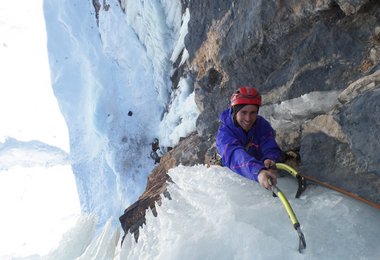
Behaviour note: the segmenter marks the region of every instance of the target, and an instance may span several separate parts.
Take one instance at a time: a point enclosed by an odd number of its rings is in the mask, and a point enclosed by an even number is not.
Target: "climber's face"
[[[245,105],[236,115],[236,121],[247,133],[249,130],[255,122],[257,117],[258,111],[258,107],[255,105]]]

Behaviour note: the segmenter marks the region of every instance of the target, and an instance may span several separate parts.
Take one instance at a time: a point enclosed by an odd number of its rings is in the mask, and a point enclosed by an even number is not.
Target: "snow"
[[[37,254],[47,254],[52,247],[57,247],[63,233],[74,224],[80,211],[80,207],[75,185],[75,181],[70,164],[68,131],[51,87],[50,74],[46,44],[46,34],[43,16],[42,1],[2,1],[0,8],[0,119],[0,203],[1,207],[0,222],[0,259],[11,259],[11,256],[21,256]]]
[[[301,225],[308,246],[301,255],[298,251],[298,237],[279,199],[273,197],[271,193],[263,189],[256,183],[242,177],[225,168],[200,166],[192,167],[181,166],[168,171],[175,184],[168,187],[173,200],[165,199],[161,206],[157,207],[158,219],[151,213],[147,214],[147,224],[142,230],[137,245],[132,236],[128,236],[120,253],[121,259],[315,259],[376,259],[380,254],[380,249],[376,243],[380,224],[380,218],[378,210],[325,188],[309,185],[299,200],[294,198],[297,187],[297,183],[293,177],[283,177],[279,179],[278,186],[287,197]]]
[[[295,126],[300,125],[300,123],[312,115],[315,115],[327,113],[331,110],[336,103],[340,91],[327,91],[323,92],[319,91],[316,91],[305,94],[300,97],[284,101],[279,104],[276,104],[262,107],[260,110],[261,115],[268,119],[271,123],[272,127],[275,129],[280,126]]]
[[[184,52],[182,56],[181,61],[179,65],[180,66],[187,60],[188,56],[188,54],[185,45],[185,36],[187,35],[188,31],[188,23],[190,19],[190,13],[189,8],[186,8],[185,12],[182,18],[182,24],[180,30],[179,36],[176,44],[173,50],[173,52],[170,59],[174,64],[183,50]]]
[[[178,84],[178,88],[173,92],[174,96],[173,100],[171,104],[171,109],[165,114],[163,119],[159,127],[160,131],[160,144],[165,147],[172,147],[179,142],[180,137],[186,136],[195,130],[196,124],[196,120],[199,114],[199,111],[196,105],[194,97],[194,90],[190,79],[181,78]]]
[[[60,114],[57,102],[52,95],[52,91],[49,74],[48,54],[46,48],[42,48],[46,43],[46,33],[44,29],[44,21],[41,6],[42,2],[37,6],[29,1],[22,1],[23,7],[20,8],[21,3],[3,1],[0,7],[0,69],[1,73],[0,102],[2,109],[0,109],[1,126],[0,129],[0,142],[3,142],[7,136],[12,136],[18,140],[23,141],[28,141],[34,139],[53,145],[60,147],[65,151],[69,151],[67,128],[62,117],[56,117]]]
[[[191,167],[180,166],[168,171],[175,184],[169,185],[169,191],[173,199],[169,200],[164,197],[161,206],[157,206],[158,217],[154,217],[149,209],[146,216],[146,223],[140,231],[139,240],[136,244],[134,237],[129,234],[120,249],[120,240],[116,243],[119,233],[106,225],[99,236],[87,247],[88,239],[83,242],[74,235],[66,237],[59,248],[52,252],[46,259],[67,259],[66,254],[72,250],[69,243],[88,248],[79,259],[211,259],[365,259],[376,259],[380,254],[378,243],[378,233],[380,229],[380,218],[378,209],[331,190],[310,183],[299,199],[294,198],[297,187],[297,181],[291,176],[280,177],[277,184],[289,201],[301,226],[307,245],[302,254],[298,252],[298,236],[280,200],[272,196],[272,193],[260,187],[257,183],[239,176],[228,169],[217,166],[207,168],[204,164]],[[94,233],[87,230],[90,225],[94,229],[92,217],[84,221],[80,221],[68,234],[79,234]],[[116,250],[109,250],[110,246]]]
[[[0,170],[5,171],[10,169],[16,166],[21,166],[26,168],[38,166],[43,166],[47,167],[59,165],[66,165],[70,163],[69,156],[67,153],[58,147],[48,145],[48,144],[35,140],[26,142],[20,141],[10,137],[6,137],[8,138],[0,145],[0,163],[1,161]]]
[[[154,85],[158,93],[158,103],[164,107],[169,102],[170,90],[170,75],[171,67],[170,58],[175,42],[178,37],[181,19],[181,4],[179,0],[171,1],[167,0],[159,1],[134,1],[122,0],[121,2],[126,14],[125,16],[128,22],[138,36],[139,40],[146,50],[146,54],[153,66],[153,71]]]
[[[271,259],[376,259],[380,254],[377,239],[380,229],[380,214],[377,209],[327,189],[311,185],[299,200],[294,198],[296,183],[290,176],[279,179],[279,186],[287,196],[299,220],[307,242],[307,248],[303,254],[297,253],[298,237],[279,200],[255,183],[224,168],[199,165],[192,167],[179,166],[169,172],[175,183],[168,187],[173,200],[163,199],[156,218],[149,211],[137,245],[132,236],[128,235],[121,249],[120,244],[122,232],[118,218],[129,205],[135,201],[145,188],[147,177],[155,165],[150,156],[152,141],[158,137],[162,149],[176,144],[183,137],[195,130],[195,124],[199,111],[195,103],[192,78],[181,78],[176,89],[171,88],[172,65],[182,54],[181,63],[185,63],[188,56],[184,43],[188,22],[191,16],[188,9],[182,16],[181,0],[120,1],[125,13],[117,0],[106,1],[110,8],[100,8],[98,26],[91,0],[76,2],[52,0],[28,1],[4,2],[0,7],[0,68],[2,72],[0,94],[0,203],[2,210],[0,217],[0,259]],[[264,107],[259,111],[274,124],[292,124],[289,114],[303,119],[305,109],[317,114],[328,110],[334,105],[338,93],[315,92],[277,105]]]
[[[0,239],[2,246],[0,252],[0,260],[2,255],[29,255],[38,253],[42,254],[46,254],[50,251],[52,247],[57,247],[61,238],[62,234],[75,224],[80,207],[76,191],[74,178],[67,176],[71,169],[70,165],[57,165],[47,168],[44,166],[16,166],[9,170],[0,172],[0,204],[2,207],[2,212],[0,218]]]

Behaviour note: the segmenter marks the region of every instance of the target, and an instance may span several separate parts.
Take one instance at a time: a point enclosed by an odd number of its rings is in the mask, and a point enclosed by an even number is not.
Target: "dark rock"
[[[376,174],[380,177],[380,157],[378,153],[380,145],[379,133],[380,127],[380,85],[375,89],[364,93],[360,96],[354,99],[349,105],[345,105],[342,110],[338,115],[340,124],[341,124],[343,132],[345,132],[347,136],[353,153],[354,153],[357,160],[358,168],[361,172],[372,172]]]
[[[129,233],[133,234],[137,243],[138,240],[139,232],[139,228],[145,224],[145,214],[147,209],[151,209],[154,214],[156,214],[155,211],[156,203],[161,204],[161,193],[167,198],[171,198],[166,189],[167,183],[171,181],[170,176],[166,174],[169,169],[175,166],[175,160],[169,157],[169,153],[167,156],[163,157],[160,164],[153,170],[152,174],[148,177],[148,181],[147,186],[145,191],[139,198],[139,199],[125,210],[123,215],[119,218],[122,227],[125,233],[123,237],[122,242],[124,241],[125,236]]]
[[[303,172],[312,177],[342,189],[349,191],[375,203],[380,204],[380,160],[376,153],[380,147],[380,142],[378,135],[380,128],[380,71],[358,80],[350,85],[339,97],[339,102],[332,112],[330,116],[321,116],[304,125],[301,144],[301,157],[302,159],[301,168]]]

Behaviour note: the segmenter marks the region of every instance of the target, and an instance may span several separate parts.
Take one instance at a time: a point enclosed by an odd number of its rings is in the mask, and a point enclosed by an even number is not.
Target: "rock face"
[[[190,165],[209,162],[215,150],[215,137],[218,127],[218,115],[228,106],[229,98],[235,89],[244,84],[254,85],[263,94],[263,111],[269,111],[275,106],[311,93],[320,93],[321,100],[331,98],[331,93],[338,93],[331,107],[304,112],[303,116],[288,114],[289,120],[298,124],[280,124],[276,127],[277,139],[283,150],[299,151],[301,157],[299,169],[302,173],[347,190],[380,205],[380,158],[377,153],[380,148],[379,134],[380,128],[380,2],[371,0],[307,1],[284,0],[278,1],[182,0],[183,9],[189,8],[191,17],[185,42],[189,55],[187,63],[175,68],[176,79],[186,74],[193,77],[197,104],[201,112],[197,122],[196,132],[186,138],[163,158],[149,179],[147,190],[136,203],[126,210],[127,215],[137,217],[131,223],[142,224],[145,209],[152,206],[166,186],[166,170],[179,164]],[[132,225],[124,225],[129,219],[124,214],[122,224],[125,231],[136,232]]]
[[[338,102],[335,108],[331,111],[329,115],[321,115],[304,124],[303,135],[301,143],[302,164],[300,168],[305,172],[314,177],[320,180],[352,192],[375,203],[380,204],[380,159],[376,152],[380,146],[380,141],[378,137],[380,126],[380,70],[375,73],[360,79],[347,87],[338,98]]]

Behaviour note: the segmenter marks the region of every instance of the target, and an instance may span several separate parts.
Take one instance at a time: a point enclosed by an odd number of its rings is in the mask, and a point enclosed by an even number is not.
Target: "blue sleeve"
[[[274,130],[271,126],[266,120],[262,120],[262,136],[260,140],[260,145],[262,150],[263,158],[262,162],[266,159],[270,159],[276,162],[281,162],[282,158],[282,152],[277,143],[275,139],[276,134]]]
[[[263,162],[256,159],[252,156],[247,153],[243,145],[227,126],[226,127],[223,123],[219,128],[216,139],[216,144],[218,151],[222,158],[223,165],[228,167],[233,171],[243,176],[252,180],[258,181],[258,175],[261,170],[265,168]]]

